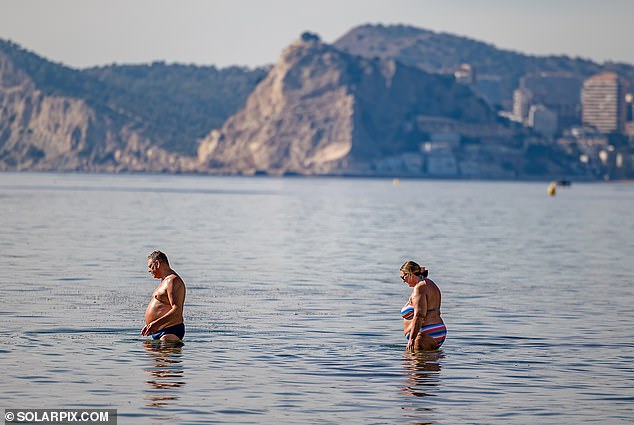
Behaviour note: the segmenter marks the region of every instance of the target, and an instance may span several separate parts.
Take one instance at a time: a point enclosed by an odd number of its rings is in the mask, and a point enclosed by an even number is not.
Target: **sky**
[[[50,60],[76,68],[110,64],[136,64],[156,61],[224,67],[234,65],[253,67],[275,63],[283,49],[297,39],[303,31],[318,33],[325,42],[334,42],[352,28],[364,24],[405,24],[434,31],[455,34],[490,43],[500,48],[536,55],[561,54],[589,59],[599,62],[614,61],[634,64],[634,0],[303,0],[0,0],[0,38],[11,41]]]

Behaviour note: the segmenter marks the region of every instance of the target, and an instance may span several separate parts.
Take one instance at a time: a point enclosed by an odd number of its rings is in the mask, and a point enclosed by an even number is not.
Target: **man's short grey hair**
[[[166,254],[161,251],[157,250],[151,253],[148,257],[153,262],[157,260],[166,264],[169,265],[169,262],[167,257]]]

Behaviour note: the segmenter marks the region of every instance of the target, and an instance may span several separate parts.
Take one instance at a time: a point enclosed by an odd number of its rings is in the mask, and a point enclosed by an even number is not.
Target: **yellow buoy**
[[[551,182],[549,186],[548,187],[547,193],[551,196],[555,196],[556,194],[556,188],[557,184],[555,182]]]

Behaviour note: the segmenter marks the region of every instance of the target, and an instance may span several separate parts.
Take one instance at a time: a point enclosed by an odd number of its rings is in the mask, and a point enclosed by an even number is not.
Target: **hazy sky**
[[[366,23],[407,24],[422,28],[461,35],[491,43],[499,47],[531,54],[563,54],[587,58],[601,62],[608,60],[634,63],[634,0],[289,0],[106,0],[0,0],[0,38],[12,40],[25,48],[54,61],[74,67],[82,67],[115,63],[148,63],[156,60],[219,66],[240,65],[255,66],[274,63],[282,50],[306,30],[318,33],[326,42],[332,42],[354,27]]]

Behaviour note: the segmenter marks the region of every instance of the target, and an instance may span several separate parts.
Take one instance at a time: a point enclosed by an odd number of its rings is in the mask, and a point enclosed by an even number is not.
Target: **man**
[[[174,342],[180,342],[184,336],[185,330],[183,315],[183,309],[186,293],[186,288],[182,279],[171,269],[166,255],[160,251],[154,251],[148,257],[148,271],[155,279],[161,279],[160,283],[154,291],[145,313],[146,324],[140,333],[145,336],[151,335],[154,340]]]

